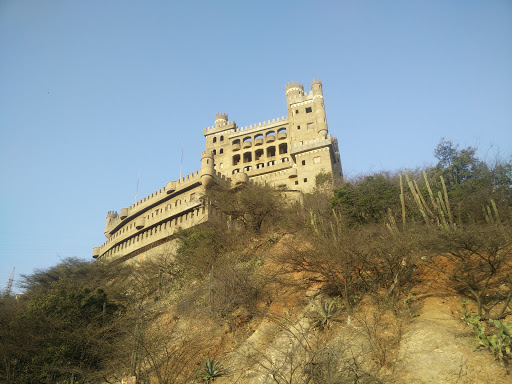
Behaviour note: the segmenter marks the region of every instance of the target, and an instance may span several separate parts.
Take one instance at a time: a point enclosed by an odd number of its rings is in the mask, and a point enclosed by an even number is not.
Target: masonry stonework
[[[303,84],[293,82],[286,85],[287,116],[244,127],[238,127],[234,121],[228,121],[228,114],[220,113],[215,116],[214,125],[204,129],[207,149],[202,153],[200,170],[176,181],[169,181],[166,186],[126,208],[122,208],[120,212],[108,211],[104,233],[107,239],[102,245],[93,249],[93,257],[99,259],[112,259],[123,261],[137,257],[138,260],[175,247],[175,234],[178,228],[184,229],[207,222],[216,212],[201,198],[207,189],[216,184],[229,188],[245,183],[267,184],[275,188],[299,193],[312,191],[315,187],[315,177],[321,173],[331,173],[333,184],[339,184],[343,178],[337,139],[328,134],[322,87],[320,80],[312,80],[310,92],[305,94]]]

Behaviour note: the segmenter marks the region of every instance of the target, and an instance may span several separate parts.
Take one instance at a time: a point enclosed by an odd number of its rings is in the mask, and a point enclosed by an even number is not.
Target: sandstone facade
[[[145,257],[171,246],[177,228],[188,228],[208,221],[215,212],[201,199],[206,189],[216,183],[228,188],[247,182],[267,184],[279,189],[300,193],[313,191],[316,177],[319,173],[330,173],[334,184],[341,183],[342,171],[337,139],[328,134],[322,87],[320,80],[313,80],[310,93],[305,93],[301,83],[289,83],[286,87],[287,117],[279,118],[246,127],[238,127],[234,121],[228,121],[228,114],[216,114],[214,126],[205,129],[206,149],[201,155],[201,169],[176,181],[169,181],[166,186],[119,212],[108,211],[104,233],[107,238],[105,243],[93,249],[93,258],[126,260],[135,257]]]

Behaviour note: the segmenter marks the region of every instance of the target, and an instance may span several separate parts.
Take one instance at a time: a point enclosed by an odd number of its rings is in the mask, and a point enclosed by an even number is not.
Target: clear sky
[[[483,158],[499,150],[506,159],[512,154],[512,0],[442,1],[123,1],[0,0],[0,289],[4,288],[14,265],[17,276],[56,264],[64,257],[91,258],[92,248],[102,243],[106,213],[133,204],[140,171],[139,199],[179,177],[182,139],[184,143],[183,175],[198,169],[204,144],[203,128],[213,125],[215,112],[226,112],[240,127],[286,115],[285,84],[297,80],[309,91],[311,79],[322,80],[329,132],[338,138],[345,176],[433,164],[433,149],[443,136],[465,146],[479,146]]]

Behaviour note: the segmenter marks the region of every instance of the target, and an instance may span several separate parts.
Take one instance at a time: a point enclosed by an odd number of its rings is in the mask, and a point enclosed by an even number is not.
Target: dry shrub
[[[426,260],[428,266],[448,276],[459,293],[466,295],[476,301],[478,315],[487,318],[500,319],[512,313],[510,309],[510,303],[512,299],[512,232],[510,226],[499,224],[469,224],[448,231],[437,228],[426,228],[423,234],[422,249],[427,255]],[[443,262],[444,258],[448,258],[449,262]],[[444,257],[439,257],[442,253]]]
[[[208,344],[208,334],[199,330],[194,330],[190,328],[182,329],[175,324],[167,324],[159,318],[148,327],[141,325],[135,328],[133,336],[134,344],[131,359],[132,370],[131,374],[148,381],[162,384],[194,382],[195,374],[195,368],[203,355],[211,345]]]
[[[360,333],[366,341],[367,348],[371,357],[380,367],[384,367],[393,361],[392,352],[399,345],[402,334],[402,320],[396,317],[393,311],[377,308],[363,310],[354,315],[355,322],[359,327]]]
[[[216,210],[229,219],[232,228],[246,230],[256,234],[268,231],[276,226],[282,221],[286,205],[285,201],[280,192],[273,189],[265,185],[264,186],[251,183],[234,189],[224,189],[218,186],[209,190],[206,197],[208,201]]]
[[[315,217],[311,217],[311,226],[305,241],[290,249],[289,253],[281,258],[281,263],[286,266],[289,271],[298,272],[308,272],[320,277],[324,284],[324,289],[332,296],[340,296],[346,309],[350,310],[362,297],[366,293],[385,292],[385,296],[394,298],[399,296],[402,288],[409,283],[414,269],[413,257],[411,252],[413,239],[406,234],[392,233],[382,225],[369,225],[355,228],[346,226],[339,216],[333,215],[319,219]]]

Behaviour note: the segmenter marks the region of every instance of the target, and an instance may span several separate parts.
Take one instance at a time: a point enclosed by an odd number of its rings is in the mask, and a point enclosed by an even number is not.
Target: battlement
[[[215,120],[216,122],[221,120],[223,121],[227,121],[228,119],[228,115],[225,113],[217,113],[215,116]]]
[[[286,94],[294,90],[297,90],[303,93],[304,92],[304,88],[302,84],[298,82],[291,82],[287,84],[285,88],[286,90]]]
[[[225,121],[227,122],[217,125],[211,126],[204,128],[204,135],[218,133],[227,133],[236,129],[236,123],[233,121]]]
[[[269,128],[274,125],[281,125],[287,122],[287,117],[282,116],[281,118],[275,118],[271,120],[260,122],[256,124],[251,125],[242,127],[237,127],[235,131],[236,132],[244,132],[248,130],[257,129],[265,129]]]

